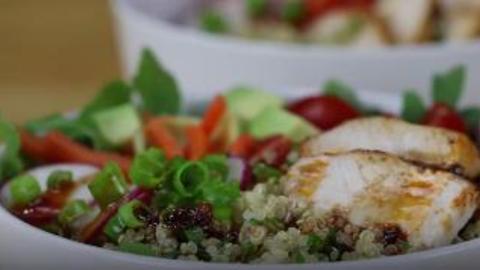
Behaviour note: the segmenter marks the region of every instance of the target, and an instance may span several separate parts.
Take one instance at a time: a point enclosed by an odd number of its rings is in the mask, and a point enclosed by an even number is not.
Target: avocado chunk
[[[283,104],[282,99],[278,97],[267,92],[252,88],[246,87],[239,87],[231,90],[225,94],[229,110],[233,115],[236,118],[243,124],[249,122],[258,115],[262,111],[269,107],[273,107],[280,108]]]
[[[106,140],[106,141],[114,146],[119,146],[134,138],[141,128],[141,121],[135,108],[130,104],[126,104],[103,110],[92,115],[93,120],[101,134]]]
[[[256,117],[251,122],[249,130],[252,135],[257,138],[260,139],[275,135],[283,135],[291,139],[295,142],[299,142],[319,132],[317,129],[305,120],[289,112],[282,108],[270,107],[264,110]]]

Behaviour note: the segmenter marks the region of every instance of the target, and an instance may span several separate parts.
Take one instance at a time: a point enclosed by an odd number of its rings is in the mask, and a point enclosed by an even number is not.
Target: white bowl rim
[[[266,53],[277,55],[290,55],[293,57],[299,57],[332,56],[342,58],[346,58],[354,56],[375,57],[403,57],[407,55],[414,57],[443,54],[456,53],[465,53],[480,50],[480,39],[467,42],[451,43],[433,43],[379,47],[353,49],[348,47],[344,48],[336,46],[329,47],[316,44],[303,44],[283,42],[250,40],[241,37],[217,35],[212,34],[190,27],[181,26],[152,16],[143,12],[131,4],[131,0],[111,0],[111,4],[115,15],[124,12],[133,18],[139,23],[144,24],[144,31],[151,31],[155,33],[169,34],[170,37],[204,46],[216,46],[244,53],[256,54],[259,53],[265,54]]]
[[[258,270],[283,270],[300,269],[310,270],[312,266],[320,266],[324,269],[332,268],[337,269],[342,269],[355,266],[364,269],[375,266],[400,265],[413,261],[418,262],[430,259],[437,258],[447,255],[461,253],[470,249],[480,249],[480,238],[464,242],[428,250],[420,251],[407,254],[388,257],[375,258],[364,260],[333,262],[324,262],[300,264],[254,264],[222,263],[196,262],[158,257],[149,257],[109,250],[104,248],[94,246],[71,240],[46,232],[29,224],[24,222],[11,214],[0,203],[0,221],[5,220],[10,221],[10,225],[15,227],[29,234],[35,234],[42,237],[46,237],[50,240],[63,246],[67,246],[113,260],[117,260],[138,265],[150,266],[155,267],[166,266],[179,269],[195,269],[204,266],[212,270],[228,269],[232,270],[241,269],[251,269],[252,267]],[[378,99],[368,105],[375,105],[381,108],[382,106],[392,108],[382,108],[388,111],[398,113],[398,103],[400,103],[400,95],[396,94],[373,91],[360,90],[358,93],[360,99],[364,102],[374,97]],[[299,96],[298,91],[289,91],[293,89],[279,88],[278,96],[282,96],[287,100]],[[316,93],[313,88],[306,88],[300,96]]]
[[[27,233],[49,238],[49,241],[53,241],[61,246],[79,250],[90,253],[94,253],[98,256],[104,257],[109,259],[123,261],[127,263],[133,263],[137,265],[153,266],[157,267],[164,266],[174,267],[178,269],[196,269],[197,267],[206,266],[212,270],[229,269],[233,270],[236,269],[243,270],[254,268],[260,270],[270,270],[311,269],[312,266],[320,266],[328,268],[328,266],[337,267],[341,269],[349,267],[361,267],[366,270],[370,267],[382,265],[402,265],[408,262],[432,259],[456,253],[460,253],[466,250],[480,247],[480,239],[473,240],[434,249],[407,254],[388,257],[374,258],[365,260],[330,262],[325,262],[298,264],[250,264],[228,263],[215,263],[196,261],[190,261],[157,257],[151,257],[138,255],[111,250],[70,240],[44,231],[20,220],[7,211],[4,207],[0,205],[0,220],[7,219],[11,221],[11,225],[26,231]]]

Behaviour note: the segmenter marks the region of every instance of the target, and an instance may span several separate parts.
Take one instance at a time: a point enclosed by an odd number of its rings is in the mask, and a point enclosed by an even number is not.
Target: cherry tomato
[[[252,154],[250,158],[250,163],[262,162],[275,167],[279,167],[284,164],[290,151],[292,147],[292,142],[287,138],[281,135],[277,135],[260,141],[256,144],[255,149]]]
[[[464,133],[467,131],[466,124],[457,112],[447,105],[440,103],[435,103],[428,111],[425,117],[422,122],[423,124],[431,126],[440,127]]]
[[[357,8],[362,9],[367,9],[373,6],[376,0],[305,0],[305,3],[309,17],[310,19],[314,19],[332,10],[337,9]]]
[[[317,97],[309,97],[295,102],[289,105],[288,109],[292,112],[302,117],[320,129],[327,130],[335,127],[345,121],[360,116],[360,113],[350,105],[337,97],[329,96],[321,96]]]

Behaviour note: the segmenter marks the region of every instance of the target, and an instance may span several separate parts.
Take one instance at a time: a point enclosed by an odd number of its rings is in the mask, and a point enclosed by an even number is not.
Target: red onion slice
[[[252,169],[248,162],[241,158],[237,157],[230,157],[228,161],[229,167],[229,174],[228,178],[231,180],[238,181],[240,182],[240,188],[241,190],[245,190],[249,188],[253,185],[253,176]]]

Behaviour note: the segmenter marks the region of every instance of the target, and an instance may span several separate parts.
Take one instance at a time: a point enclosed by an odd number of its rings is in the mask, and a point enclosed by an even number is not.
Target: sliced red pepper
[[[30,158],[39,161],[48,161],[43,159],[47,158],[48,151],[47,146],[45,138],[36,137],[36,136],[24,130],[19,130],[20,137],[21,141],[21,151]]]
[[[96,151],[89,148],[88,147],[74,141],[60,132],[51,132],[45,138],[46,142],[46,146],[48,153],[46,153],[46,159],[50,162],[75,162],[88,164],[99,167],[103,167],[110,161],[116,162],[124,172],[128,172],[132,161],[130,157],[120,155],[115,153]]]
[[[138,200],[146,204],[150,203],[153,195],[153,191],[139,188],[135,189],[122,199],[119,201],[110,205],[97,216],[94,221],[93,221],[83,229],[80,235],[80,241],[86,243],[92,243],[102,231],[104,227],[107,223],[117,212],[120,206],[133,200]]]
[[[191,160],[197,160],[201,158],[208,153],[208,145],[209,143],[207,135],[204,129],[200,126],[196,125],[197,126],[190,126],[186,128],[186,135],[187,139],[186,152],[187,158]]]
[[[217,96],[210,105],[206,111],[203,118],[201,125],[208,137],[210,137],[214,131],[220,124],[227,111],[227,104],[225,98],[222,96]]]
[[[159,148],[163,150],[168,158],[172,158],[176,156],[182,156],[183,154],[181,147],[176,139],[169,131],[165,125],[164,120],[160,118],[156,118],[148,121],[146,128],[146,136],[150,144]]]

